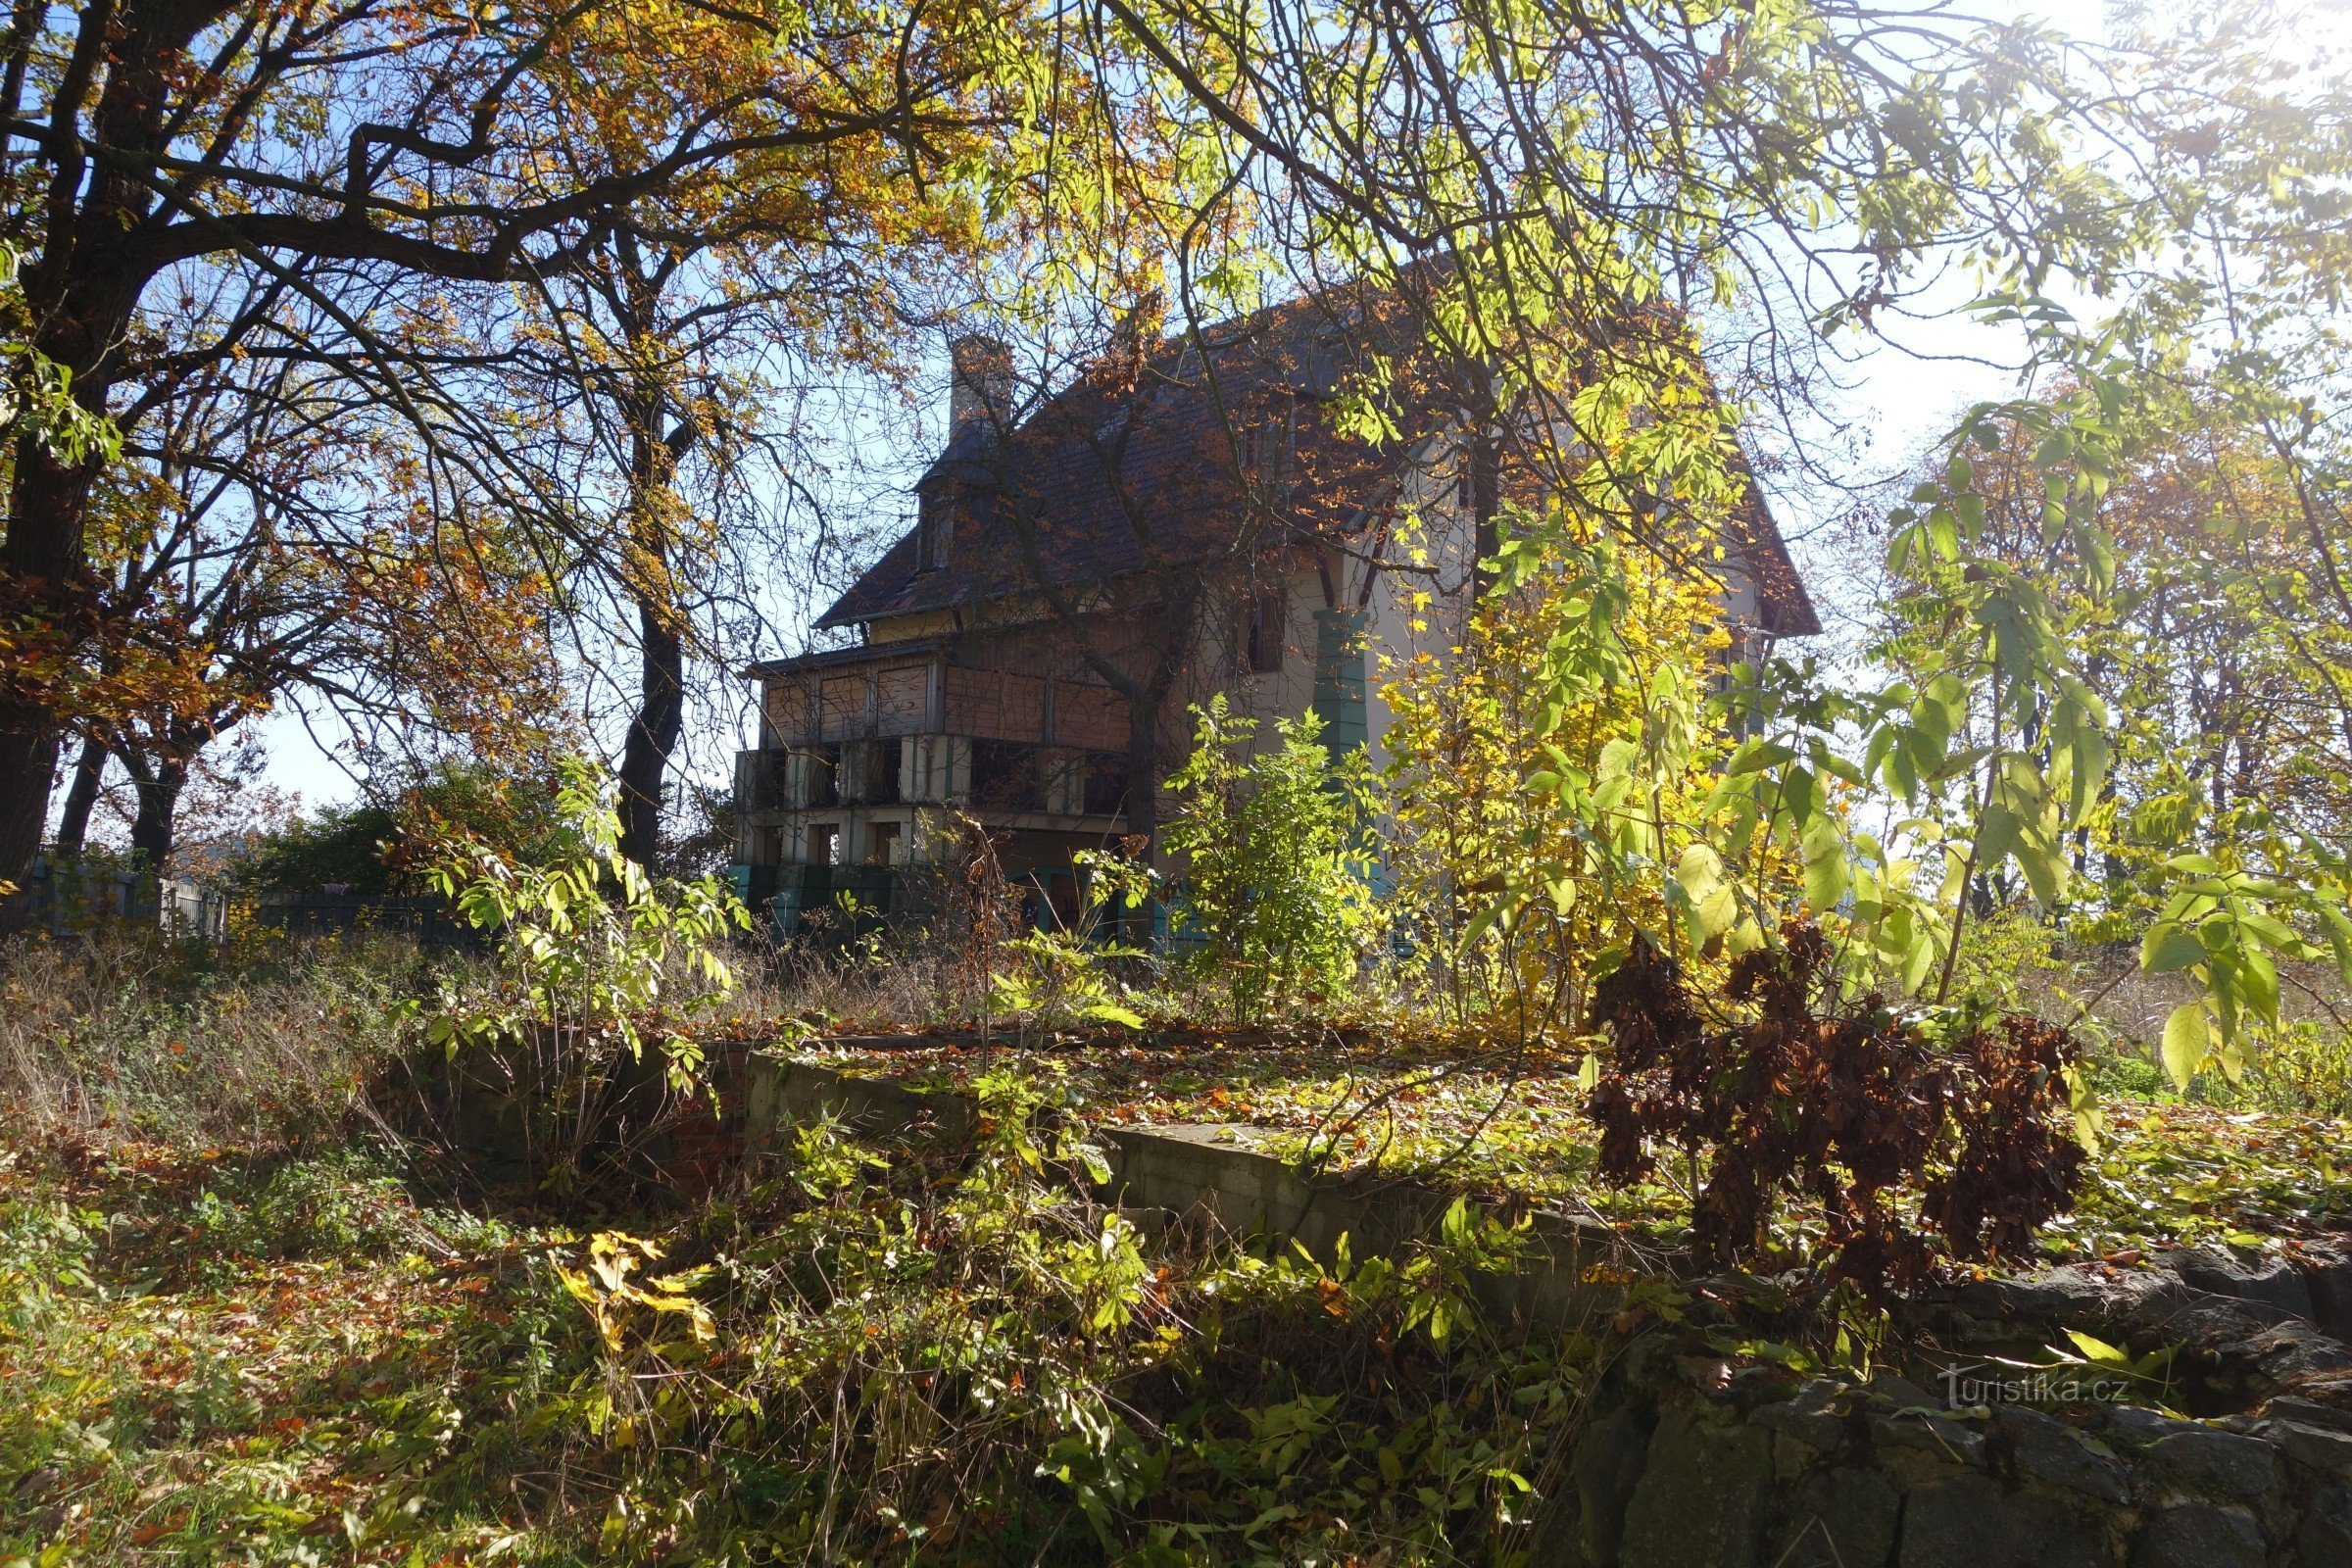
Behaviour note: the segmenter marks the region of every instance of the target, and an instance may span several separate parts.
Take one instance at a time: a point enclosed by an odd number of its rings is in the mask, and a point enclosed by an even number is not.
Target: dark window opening
[[[865,863],[872,865],[889,865],[897,862],[902,826],[899,822],[876,822],[868,825]]]
[[[1096,754],[1087,758],[1082,808],[1087,815],[1113,815],[1123,810],[1127,788],[1127,769],[1125,760],[1115,755]]]
[[[830,865],[836,863],[839,830],[836,824],[811,824],[808,834],[808,864]]]
[[[798,804],[804,808],[822,808],[841,805],[840,772],[841,748],[837,746],[815,747],[803,754],[806,759],[803,797]]]
[[[999,496],[995,489],[975,487],[966,491],[961,506],[963,515],[967,518],[970,533],[976,537],[984,534],[994,523],[998,512]]]
[[[858,804],[878,805],[896,804],[904,799],[904,788],[901,745],[895,738],[860,741],[848,748],[846,760],[850,776],[845,782],[844,797]]]
[[[761,811],[790,806],[785,785],[788,755],[784,750],[762,750],[738,753],[736,806],[740,811]]]
[[[975,806],[998,810],[1033,810],[1042,809],[1042,780],[1035,747],[1019,743],[976,739],[972,744],[971,792]]]
[[[1037,924],[1042,929],[1076,931],[1083,910],[1081,891],[1074,873],[1041,871],[1033,874],[1040,893]]]
[[[1282,669],[1287,616],[1287,597],[1281,590],[1270,590],[1253,595],[1248,613],[1246,647],[1249,668],[1253,673],[1275,672]]]
[[[917,529],[917,571],[929,571],[944,567],[951,556],[954,510],[948,496],[932,493],[920,497]]]

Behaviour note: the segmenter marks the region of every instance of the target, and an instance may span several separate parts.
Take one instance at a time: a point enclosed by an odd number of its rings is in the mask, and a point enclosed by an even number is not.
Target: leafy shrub
[[[224,1258],[283,1260],[392,1256],[412,1237],[414,1210],[397,1177],[379,1161],[355,1149],[343,1148],[293,1160],[254,1173],[255,1178],[207,1189],[191,1206],[190,1219],[208,1250]]]
[[[2208,1075],[2193,1083],[2188,1098],[2235,1109],[2254,1109],[2342,1118],[2352,1116],[2352,1035],[2329,1022],[2298,1018],[2281,1024],[2271,1036],[2262,1051],[2234,1081],[2225,1075]]]
[[[1820,1247],[1830,1273],[1872,1292],[1919,1283],[1933,1273],[1939,1255],[1919,1222],[1939,1240],[1941,1255],[1961,1261],[2028,1255],[2037,1227],[2070,1206],[2086,1156],[2068,1122],[2078,1048],[2066,1030],[2015,1015],[1939,1042],[1874,993],[1841,1000],[1830,945],[1814,926],[1790,922],[1777,946],[1745,954],[1732,964],[1724,994],[1739,1015],[1712,1020],[1679,964],[1641,942],[1596,989],[1595,1014],[1611,1031],[1610,1062],[1588,1106],[1602,1135],[1597,1167],[1607,1179],[1628,1184],[1651,1174],[1662,1143],[1706,1169],[1692,1207],[1692,1248],[1703,1267],[1743,1266],[1768,1255],[1775,1216],[1792,1197],[1816,1206],[1827,1226]]]
[[[686,1484],[717,1483],[697,1498],[631,1512],[612,1553],[660,1544],[696,1560],[1200,1563],[1339,1560],[1370,1539],[1392,1544],[1396,1561],[1509,1560],[1500,1543],[1526,1512],[1533,1477],[1584,1376],[1570,1344],[1507,1345],[1490,1334],[1471,1302],[1472,1276],[1511,1264],[1518,1233],[1457,1203],[1430,1247],[1402,1258],[1336,1259],[1161,1249],[1085,1192],[1105,1173],[1054,1078],[1006,1071],[980,1076],[981,1133],[968,1152],[918,1143],[868,1150],[826,1121],[799,1129],[784,1182],[657,1261],[638,1237],[599,1237],[570,1276],[606,1345],[604,1375],[578,1385],[571,1409],[597,1432],[635,1497],[677,1496]]]
[[[1713,582],[1639,550],[1617,551],[1605,540],[1537,550],[1529,536],[1544,525],[1505,511],[1510,529],[1497,558],[1508,586],[1479,598],[1460,635],[1435,640],[1388,669],[1381,693],[1391,710],[1387,862],[1396,882],[1396,916],[1417,960],[1405,975],[1429,1009],[1498,1032],[1582,1036],[1597,961],[1638,930],[1665,931],[1670,919],[1659,878],[1628,871],[1671,858],[1650,836],[1658,823],[1690,820],[1715,784],[1735,727],[1681,716],[1716,675],[1729,645],[1725,607]]]
[[[1167,784],[1179,807],[1162,839],[1183,876],[1174,911],[1174,934],[1199,941],[1187,960],[1194,972],[1224,988],[1236,1019],[1256,1020],[1271,1012],[1335,1002],[1350,991],[1376,937],[1378,916],[1367,839],[1371,778],[1363,754],[1357,750],[1335,761],[1321,742],[1322,722],[1314,713],[1276,723],[1279,746],[1251,757],[1254,721],[1230,717],[1222,694],[1197,713],[1196,750]]]
[[[643,1081],[629,1070],[645,1062],[649,1043],[660,1052],[662,1078],[673,1095],[691,1094],[699,1085],[704,1055],[683,1022],[726,997],[735,980],[718,948],[731,929],[749,929],[749,916],[732,892],[713,879],[658,884],[618,853],[619,826],[597,772],[570,763],[554,800],[559,840],[578,847],[538,864],[518,861],[496,845],[471,836],[445,838],[426,878],[477,929],[498,933],[496,962],[487,969],[444,977],[434,1001],[410,1006],[428,1042],[468,1081],[511,1099],[517,1108],[522,1161],[532,1181],[557,1192],[576,1188],[594,1152],[608,1149],[623,1104]]]
[[[1015,966],[991,977],[998,1006],[1026,1018],[1033,1027],[1046,1031],[1105,1024],[1140,1028],[1146,1019],[1130,1004],[1134,1001],[1108,970],[1111,963],[1143,956],[1141,951],[1122,947],[1098,947],[1067,931],[1037,931],[1004,942],[1004,950],[1015,959]]]

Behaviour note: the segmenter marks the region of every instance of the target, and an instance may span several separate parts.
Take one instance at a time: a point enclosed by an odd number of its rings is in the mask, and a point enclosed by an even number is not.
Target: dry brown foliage
[[[2003,1016],[1942,1041],[1875,993],[1840,999],[1828,940],[1810,923],[1789,922],[1779,946],[1744,955],[1731,966],[1720,1005],[1698,996],[1679,963],[1643,942],[1595,990],[1595,1011],[1614,1037],[1611,1069],[1593,1090],[1587,1110],[1602,1132],[1597,1168],[1611,1181],[1631,1184],[1654,1173],[1659,1146],[1678,1148],[1704,1175],[1693,1197],[1691,1249],[1702,1268],[1752,1266],[1773,1253],[1775,1221],[1792,1199],[1812,1206],[1825,1222],[1816,1257],[1831,1275],[1876,1293],[1922,1284],[1944,1262],[2022,1256],[2041,1224],[2070,1207],[2085,1155],[2070,1130],[2066,1078],[2079,1053],[2068,1031],[2030,1017]]]

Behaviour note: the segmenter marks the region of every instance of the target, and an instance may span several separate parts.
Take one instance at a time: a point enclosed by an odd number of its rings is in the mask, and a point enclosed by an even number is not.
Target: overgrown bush
[[[642,1106],[648,1048],[659,1054],[660,1079],[674,1097],[700,1089],[704,1047],[683,1025],[730,993],[735,981],[719,944],[750,921],[740,902],[714,879],[658,884],[618,853],[619,827],[599,774],[572,764],[555,796],[556,841],[577,847],[539,863],[519,862],[495,844],[470,836],[445,838],[426,878],[474,927],[497,934],[493,964],[441,977],[435,994],[403,1008],[465,1088],[484,1090],[511,1105],[526,1178],[549,1191],[569,1192],[592,1174],[589,1164],[625,1168],[662,1109]],[[621,1125],[633,1103],[633,1125]]]
[[[256,894],[304,894],[334,885],[364,898],[416,888],[435,844],[462,836],[494,848],[510,859],[526,863],[550,860],[579,851],[558,802],[560,780],[551,776],[514,777],[478,764],[448,764],[377,783],[378,799],[323,808],[246,847],[231,861],[231,876],[238,885]]]
[[[1277,746],[1251,754],[1255,722],[1231,717],[1221,693],[1197,713],[1196,750],[1167,783],[1178,807],[1162,840],[1181,876],[1171,923],[1191,973],[1220,989],[1236,1020],[1255,1021],[1275,1012],[1339,1003],[1352,994],[1361,964],[1375,947],[1380,909],[1372,889],[1371,775],[1360,750],[1335,760],[1321,741],[1322,722],[1314,713],[1276,722]]]
[[[781,1189],[750,1200],[658,1260],[636,1237],[604,1240],[605,1274],[575,1273],[583,1304],[607,1335],[606,1370],[581,1413],[632,1472],[634,1496],[673,1500],[630,1515],[628,1542],[668,1542],[731,1560],[1200,1563],[1338,1560],[1379,1542],[1395,1561],[1505,1561],[1548,1440],[1581,1390],[1590,1341],[1515,1347],[1492,1336],[1469,1302],[1470,1275],[1510,1261],[1513,1234],[1457,1206],[1438,1242],[1416,1256],[1319,1266],[1300,1255],[1159,1247],[1083,1194],[1100,1160],[1051,1081],[999,1073],[978,1080],[983,1131],[969,1152],[926,1144],[868,1149],[822,1122],[799,1130]]]
[[[1611,1034],[1607,1067],[1589,1101],[1602,1134],[1597,1169],[1620,1184],[1648,1178],[1664,1146],[1680,1151],[1694,1174],[1691,1247],[1702,1267],[1755,1266],[1773,1254],[1775,1219],[1790,1201],[1808,1204],[1824,1226],[1816,1250],[1830,1273],[1872,1292],[1923,1282],[1942,1259],[1963,1261],[2029,1256],[2037,1228],[2069,1207],[2086,1155],[2069,1121],[2077,1045],[2066,1031],[2028,1017],[2008,1015],[1941,1040],[1875,993],[1842,998],[1828,941],[1812,926],[1791,922],[1777,945],[1744,955],[1731,965],[1722,1006],[1709,1007],[1676,962],[1641,942],[1596,989],[1595,1013]]]
[[[1682,822],[1711,788],[1734,736],[1730,725],[1706,726],[1678,751],[1669,732],[1729,644],[1724,604],[1711,583],[1638,551],[1617,552],[1603,543],[1523,559],[1517,537],[1505,537],[1509,580],[1479,600],[1458,639],[1431,638],[1383,666],[1381,692],[1390,709],[1388,862],[1396,881],[1396,915],[1417,958],[1404,978],[1415,1003],[1452,1022],[1518,1036],[1572,1040],[1586,1033],[1597,959],[1641,930],[1664,931],[1669,919],[1661,879],[1633,873],[1615,849],[1620,840],[1648,867],[1663,858],[1654,838],[1660,822]],[[1636,786],[1636,759],[1673,756]],[[1513,536],[1534,525],[1506,509]],[[1574,661],[1583,679],[1559,679],[1558,667]]]

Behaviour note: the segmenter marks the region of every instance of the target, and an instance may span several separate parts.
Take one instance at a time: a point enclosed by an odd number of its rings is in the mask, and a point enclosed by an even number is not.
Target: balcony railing
[[[901,739],[867,739],[835,745],[738,752],[736,769],[736,799],[740,811],[762,812],[956,801],[986,811],[1103,816],[1123,810],[1128,781],[1122,754],[927,733]]]

